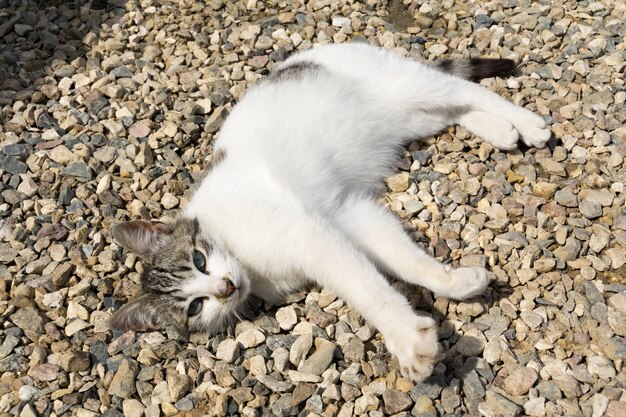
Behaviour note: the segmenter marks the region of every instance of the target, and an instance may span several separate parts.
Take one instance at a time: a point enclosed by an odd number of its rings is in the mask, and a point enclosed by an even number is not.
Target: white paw
[[[449,278],[449,287],[441,294],[449,298],[459,300],[467,299],[483,293],[491,281],[488,272],[484,268],[478,267],[466,267],[464,268],[459,268],[448,272]]]
[[[489,136],[484,138],[498,149],[505,150],[512,150],[517,148],[517,144],[519,139],[519,132],[514,128],[512,124],[503,119],[496,118],[496,120],[506,122],[509,126],[494,126],[493,132],[490,132]]]
[[[511,120],[519,132],[522,140],[526,145],[541,148],[545,146],[546,142],[550,139],[551,135],[550,130],[546,128],[546,123],[540,116],[528,110],[519,107],[511,119]]]
[[[519,133],[510,121],[502,117],[489,113],[481,111],[471,111],[460,117],[459,123],[476,135],[482,138],[498,148],[504,150],[511,150],[517,148]]]
[[[416,382],[420,382],[431,375],[439,350],[436,325],[433,319],[426,317],[420,317],[416,316],[413,320],[410,320],[412,324],[403,332],[388,336],[386,336],[386,345],[389,351],[397,357],[402,375]]]

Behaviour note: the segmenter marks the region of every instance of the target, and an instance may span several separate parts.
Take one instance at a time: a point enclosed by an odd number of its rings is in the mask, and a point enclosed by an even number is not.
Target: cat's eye
[[[204,254],[197,250],[195,250],[192,256],[193,262],[195,266],[199,271],[204,272],[205,272],[206,266],[206,259],[204,255]]]
[[[187,312],[187,315],[190,317],[198,315],[201,312],[204,300],[204,298],[198,297],[200,298],[195,298],[189,305]]]

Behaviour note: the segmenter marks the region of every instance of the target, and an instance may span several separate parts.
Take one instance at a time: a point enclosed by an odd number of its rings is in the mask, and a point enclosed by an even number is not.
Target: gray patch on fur
[[[300,61],[284,66],[270,74],[267,80],[273,82],[279,82],[289,80],[297,80],[305,78],[312,74],[323,70],[325,68],[320,64],[310,61]]]
[[[434,63],[435,67],[443,72],[465,79],[473,81],[478,81],[484,78],[488,78],[497,76],[502,77],[517,75],[519,71],[519,66],[515,61],[508,59],[474,58],[468,59],[447,59],[439,60]]]

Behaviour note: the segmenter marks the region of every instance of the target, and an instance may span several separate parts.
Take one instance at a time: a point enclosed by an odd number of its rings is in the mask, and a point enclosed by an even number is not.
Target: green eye
[[[199,271],[204,272],[206,268],[206,260],[204,255],[199,251],[195,250],[192,256],[193,262],[195,266]]]
[[[204,298],[195,298],[190,304],[187,311],[187,314],[189,317],[198,315],[202,309]]]

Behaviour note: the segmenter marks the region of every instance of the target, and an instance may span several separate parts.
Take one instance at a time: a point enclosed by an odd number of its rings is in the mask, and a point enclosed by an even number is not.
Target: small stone
[[[336,27],[350,26],[351,22],[350,18],[337,16],[332,18],[332,25]]]
[[[87,328],[91,327],[91,325],[83,320],[81,319],[76,319],[67,324],[65,328],[65,332],[68,336],[72,336],[78,332]]]
[[[212,108],[212,102],[209,98],[204,98],[197,101],[196,100],[196,104],[199,108],[201,113],[206,115],[210,113]]]
[[[302,372],[317,375],[322,375],[325,370],[326,370],[332,361],[336,347],[335,343],[327,342],[321,344],[309,358],[305,360],[301,367],[298,369]]]
[[[513,417],[518,416],[522,409],[521,407],[493,391],[487,391],[486,399],[485,403],[480,404],[478,408],[482,415],[490,416]]]
[[[563,164],[560,163],[551,158],[538,158],[537,161],[543,169],[545,173],[564,177],[566,174]]]
[[[274,392],[287,392],[293,389],[293,384],[287,381],[279,381],[272,377],[267,375],[261,375],[257,377],[258,381]]]
[[[154,156],[150,147],[145,143],[140,144],[138,153],[134,160],[135,165],[136,165],[140,168],[154,163]]]
[[[141,417],[144,415],[145,407],[140,401],[136,399],[128,398],[122,403],[122,407],[123,413],[125,417]]]
[[[20,342],[19,338],[12,335],[7,335],[6,334],[5,339],[0,347],[0,359],[7,357]]]
[[[582,214],[589,219],[593,219],[597,218],[601,216],[603,212],[601,204],[597,202],[589,200],[582,200],[579,205],[579,209]]]
[[[473,336],[467,335],[462,335],[459,339],[453,348],[457,352],[463,356],[468,357],[478,356],[481,354],[485,347],[484,343],[479,339]]]
[[[15,24],[13,30],[14,28],[15,33],[20,36],[23,36],[30,32],[34,29],[33,26],[29,26],[31,25],[16,23],[18,24]]]
[[[150,396],[150,399],[153,404],[168,404],[173,402],[171,398],[167,381],[160,381],[155,387]]]
[[[172,209],[177,206],[178,206],[179,202],[179,199],[171,193],[165,193],[161,199],[161,203],[165,209]]]
[[[558,188],[558,184],[549,183],[543,182],[539,182],[533,186],[533,193],[538,196],[542,197],[546,199],[550,199],[554,196],[556,191]]]
[[[438,413],[433,405],[431,400],[428,397],[423,396],[416,398],[415,405],[410,413],[416,417],[437,417]]]
[[[534,385],[538,378],[538,374],[534,369],[526,367],[515,369],[504,381],[504,386],[507,392],[517,396],[526,394]]]
[[[622,401],[610,401],[606,410],[604,417],[621,417],[625,415],[626,415],[626,402]]]
[[[161,49],[154,45],[149,44],[144,48],[143,53],[143,57],[149,61],[154,62],[158,57],[162,56],[162,52]]]
[[[269,60],[269,56],[267,55],[260,55],[252,58],[248,60],[248,64],[254,68],[259,69],[265,67]]]
[[[613,295],[608,298],[607,304],[614,309],[619,312],[626,314],[626,291],[622,291]]]
[[[299,366],[301,362],[306,356],[312,345],[312,334],[305,334],[298,337],[292,345],[290,349],[289,357],[289,361],[295,366]]]
[[[391,191],[397,192],[401,192],[406,191],[409,187],[409,174],[405,172],[397,174],[386,179],[386,182]]]
[[[32,308],[19,308],[17,312],[10,316],[11,321],[19,328],[20,328],[29,339],[36,342],[43,333],[43,320],[36,310]]]
[[[136,337],[134,331],[129,331],[124,333],[109,343],[108,351],[109,355],[114,355],[120,352],[133,343],[134,343]]]
[[[191,386],[191,382],[189,376],[177,373],[169,373],[167,379],[167,384],[170,396],[171,402],[176,402],[183,398],[188,392]]]
[[[354,411],[355,415],[362,415],[369,412],[374,411],[378,408],[379,404],[378,398],[372,395],[365,395],[356,399],[354,407]]]
[[[239,347],[240,345],[238,341],[231,339],[224,339],[218,346],[216,353],[217,358],[224,361],[228,363],[232,363],[239,354]]]
[[[572,261],[576,259],[580,251],[582,246],[576,238],[572,236],[567,239],[565,245],[555,249],[553,252],[556,258],[565,261]]]
[[[276,319],[278,322],[281,329],[286,330],[291,330],[297,322],[297,317],[294,308],[290,306],[288,306],[279,309],[276,313]]]
[[[59,375],[59,366],[47,363],[37,365],[29,369],[28,375],[40,381],[46,382],[53,381],[57,379]]]
[[[138,368],[136,364],[125,359],[123,359],[118,369],[112,379],[108,390],[108,394],[124,398],[128,398],[134,395],[136,391],[135,379],[138,372]]]
[[[528,416],[545,416],[545,398],[539,397],[530,400],[523,404],[524,410]]]
[[[608,379],[613,377],[617,374],[610,360],[602,356],[593,356],[587,359],[587,364],[588,372],[593,375],[597,375],[603,379]]]
[[[64,145],[60,145],[52,149],[49,154],[51,159],[56,162],[60,164],[65,165],[72,161],[74,156],[72,152]]]
[[[578,204],[578,199],[576,195],[572,191],[570,188],[565,188],[558,191],[554,194],[554,198],[557,203],[563,206],[568,207],[576,207]]]
[[[37,417],[37,415],[35,411],[31,405],[26,403],[20,412],[19,417]]]
[[[61,366],[65,371],[70,372],[78,372],[85,371],[89,369],[91,365],[90,354],[89,352],[79,351],[71,349],[66,351],[61,354]]]
[[[20,400],[24,402],[28,402],[36,395],[40,392],[40,390],[33,386],[29,385],[24,385],[19,388],[18,392],[18,396]]]
[[[315,391],[315,385],[307,383],[299,383],[294,390],[291,403],[292,406],[296,406],[301,403],[305,401],[311,397]]]
[[[413,405],[413,401],[411,399],[409,395],[401,391],[394,389],[387,389],[383,394],[383,399],[385,412],[389,414],[395,414],[409,409]]]
[[[142,138],[146,137],[150,134],[151,130],[144,122],[140,121],[132,125],[129,130],[129,134],[137,138]]]
[[[69,165],[65,168],[61,170],[61,175],[75,178],[82,182],[87,182],[91,180],[93,176],[92,170],[85,163],[81,162],[74,162]]]
[[[21,161],[15,157],[11,156],[0,155],[0,168],[14,175],[25,174],[28,172],[28,165]]]
[[[241,333],[236,339],[245,348],[255,347],[259,345],[265,341],[265,335],[257,329],[251,329]]]

